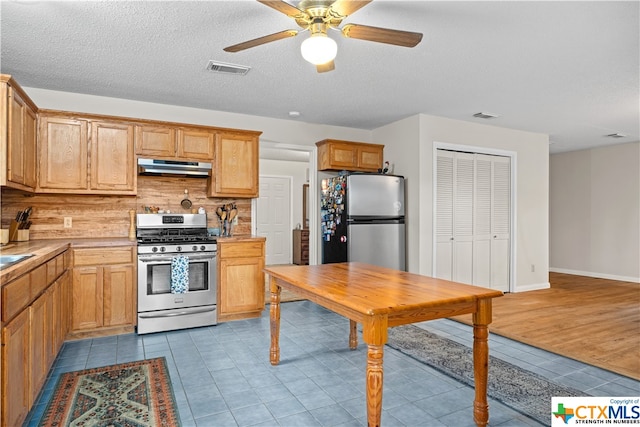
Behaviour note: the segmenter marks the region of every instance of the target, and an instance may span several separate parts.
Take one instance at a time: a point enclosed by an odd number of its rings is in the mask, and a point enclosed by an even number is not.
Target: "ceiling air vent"
[[[231,74],[243,75],[247,74],[251,67],[247,66],[233,64],[210,60],[207,66],[207,70],[218,73]]]
[[[491,119],[499,117],[500,116],[490,113],[484,112],[480,112],[475,114],[474,113],[473,117],[485,119]]]

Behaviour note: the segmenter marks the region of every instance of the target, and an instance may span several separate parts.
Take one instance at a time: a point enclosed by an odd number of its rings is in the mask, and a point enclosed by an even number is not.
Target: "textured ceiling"
[[[1,1],[0,6],[1,34],[1,72],[13,75],[22,86],[89,94],[287,119],[289,110],[300,111],[298,121],[370,129],[421,113],[549,134],[551,153],[640,140],[639,119],[640,71],[640,2],[554,2],[374,1],[343,21],[425,33],[422,43],[412,49],[346,38],[331,32],[339,45],[335,71],[319,75],[300,55],[299,46],[308,33],[236,53],[223,52],[223,47],[297,26],[284,15],[255,1],[109,2]],[[205,70],[210,59],[253,67],[246,76],[216,74]],[[479,111],[497,113],[501,117],[487,121],[471,117]],[[629,135],[616,140],[604,136],[618,132]]]

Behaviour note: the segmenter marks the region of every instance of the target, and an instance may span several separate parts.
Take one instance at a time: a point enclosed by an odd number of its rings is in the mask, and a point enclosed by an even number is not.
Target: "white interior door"
[[[266,237],[265,265],[284,264],[291,264],[291,244],[292,240],[291,213],[291,177],[280,177],[260,176],[259,182],[260,188],[259,192],[260,196],[257,201],[257,235]]]

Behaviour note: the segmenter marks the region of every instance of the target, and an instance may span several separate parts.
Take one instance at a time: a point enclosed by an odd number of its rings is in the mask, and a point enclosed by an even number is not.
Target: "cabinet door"
[[[103,269],[99,267],[76,267],[73,271],[72,296],[72,331],[100,328],[103,324]]]
[[[88,181],[87,170],[88,166],[87,121],[80,120],[45,116],[41,121],[40,168],[39,188],[49,189],[88,190]]]
[[[209,162],[213,162],[214,152],[214,143],[215,133],[193,129],[179,129],[177,136],[177,145],[178,149],[177,153],[177,157],[189,160],[203,160]]]
[[[383,161],[383,151],[382,147],[365,146],[358,149],[358,161],[357,166],[359,170],[376,171],[382,167]]]
[[[72,305],[71,301],[72,291],[72,275],[70,270],[68,270],[59,278],[58,283],[59,292],[55,301],[57,308],[54,309],[57,314],[56,333],[57,331],[56,344],[57,351],[60,349],[67,335],[71,329],[72,313]]]
[[[135,301],[135,295],[133,281],[133,266],[129,265],[111,266],[104,268],[104,280],[103,284],[104,292],[103,312],[104,326],[134,325]]]
[[[210,182],[208,196],[213,197],[230,197],[253,198],[258,197],[258,176],[259,172],[258,159],[258,137],[237,133],[220,133],[216,136],[215,149],[215,167]]]
[[[94,190],[122,192],[135,192],[135,170],[134,139],[134,125],[121,124],[95,121],[91,123],[91,183],[90,188]]]
[[[31,367],[29,400],[30,406],[34,403],[38,393],[45,380],[49,366],[49,360],[52,360],[50,348],[51,319],[51,294],[48,290],[34,302],[27,311],[30,311],[30,347]]]
[[[29,369],[30,363],[29,338],[29,310],[25,309],[16,318],[5,326],[2,331],[2,422],[8,426],[19,426],[25,418],[29,410],[29,379],[30,373]]]
[[[148,156],[169,157],[175,157],[176,149],[175,131],[172,127],[152,126],[146,126],[138,125],[136,128],[135,147],[136,146],[136,155]]]
[[[333,143],[329,147],[329,162],[332,167],[338,169],[342,168],[346,170],[352,170],[358,165],[358,152],[356,145]]]
[[[24,184],[25,173],[24,168],[23,132],[24,132],[23,110],[25,107],[25,103],[18,93],[9,87],[9,105],[8,111],[9,115],[8,124],[7,171],[7,180],[19,184]]]
[[[33,189],[36,189],[37,179],[37,147],[36,143],[37,137],[37,115],[26,103],[23,112],[23,148],[24,180],[24,185]]]
[[[265,294],[264,274],[262,271],[264,264],[263,258],[231,258],[231,259],[220,259],[220,274],[223,286],[220,291],[220,305],[218,308],[220,316],[246,312],[260,311],[264,308]]]

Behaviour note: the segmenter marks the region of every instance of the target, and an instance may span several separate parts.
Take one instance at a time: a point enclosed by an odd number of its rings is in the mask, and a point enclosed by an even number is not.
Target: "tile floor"
[[[366,346],[361,342],[356,352],[348,349],[348,320],[307,301],[282,303],[281,324],[281,363],[274,367],[269,364],[269,314],[267,308],[261,318],[220,324],[216,326],[139,336],[134,334],[70,342],[66,342],[55,363],[45,386],[25,425],[38,425],[59,375],[64,372],[160,356],[166,357],[182,423],[187,426],[366,426],[365,385]],[[386,426],[472,426],[472,389],[386,346],[384,358],[384,390],[382,424]],[[490,337],[490,354],[595,396],[640,396],[640,382],[494,335]],[[490,398],[490,426],[539,426],[536,422]],[[469,326],[445,319],[418,324],[424,328],[470,346],[473,336]]]

